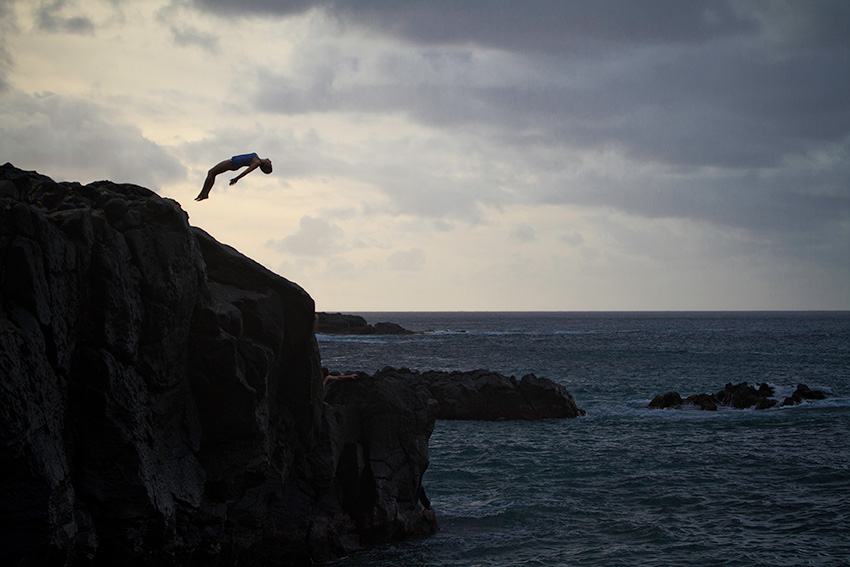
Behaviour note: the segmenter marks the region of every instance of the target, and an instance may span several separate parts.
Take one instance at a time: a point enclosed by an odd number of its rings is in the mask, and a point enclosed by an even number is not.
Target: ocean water
[[[378,547],[336,561],[337,566],[682,566],[747,565],[770,566],[850,566],[850,313],[735,313],[360,313],[370,322],[391,321],[424,334],[385,337],[319,336],[324,365],[333,370],[374,372],[384,366],[445,370],[489,369],[518,377],[531,372],[565,385],[588,415],[576,419],[529,422],[438,422],[430,443],[431,463],[423,481],[442,528],[435,536]],[[773,384],[780,399],[802,383],[830,394],[829,399],[769,410],[649,410],[646,405],[653,396],[673,390],[686,394],[720,391],[728,381]]]

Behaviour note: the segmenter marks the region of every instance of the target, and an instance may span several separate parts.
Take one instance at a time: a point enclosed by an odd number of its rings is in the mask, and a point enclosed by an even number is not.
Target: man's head
[[[272,163],[270,159],[261,159],[260,162],[261,162],[259,167],[265,174],[269,174],[272,173],[273,168],[272,167]]]

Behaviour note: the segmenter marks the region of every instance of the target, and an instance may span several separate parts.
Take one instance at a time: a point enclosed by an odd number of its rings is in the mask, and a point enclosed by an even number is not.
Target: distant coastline
[[[388,322],[378,322],[373,325],[368,323],[364,317],[357,315],[337,313],[316,312],[316,332],[322,334],[361,335],[402,335],[415,334],[415,332],[404,328],[396,323]]]

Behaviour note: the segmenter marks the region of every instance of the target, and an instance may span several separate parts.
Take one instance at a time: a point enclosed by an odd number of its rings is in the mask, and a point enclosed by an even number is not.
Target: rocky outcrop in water
[[[365,318],[357,315],[319,312],[317,315],[317,332],[325,334],[368,335],[401,335],[414,334],[414,332],[406,329],[395,323],[387,322],[379,322],[372,325],[368,324]]]
[[[428,462],[427,444],[436,413],[427,391],[402,389],[392,379],[349,385],[323,402],[322,371],[314,333],[314,302],[302,288],[276,275],[190,224],[179,204],[135,185],[98,182],[87,185],[60,182],[6,165],[0,168],[0,494],[0,558],[30,564],[282,564],[329,558],[362,546],[437,529],[420,480]]]
[[[409,369],[398,369],[387,367],[376,373],[375,378],[390,378],[427,390],[437,404],[437,418],[445,420],[527,420],[573,418],[586,413],[577,407],[574,398],[565,388],[549,379],[530,374],[518,379],[487,370],[459,371],[450,372],[436,371],[417,372]]]
[[[721,390],[714,394],[694,394],[683,399],[678,392],[670,392],[656,396],[650,402],[648,407],[657,409],[678,408],[688,405],[704,410],[715,411],[720,405],[738,409],[767,409],[778,405],[783,406],[796,405],[805,400],[821,400],[826,398],[826,394],[822,391],[812,390],[804,384],[799,384],[794,392],[780,403],[775,397],[775,390],[770,385],[763,383],[757,388],[743,382],[738,384],[729,383]]]
[[[325,440],[331,447],[317,454],[333,456],[334,484],[333,501],[328,508],[339,511],[331,520],[353,521],[361,544],[372,544],[431,534],[437,529],[436,519],[425,492],[422,479],[428,464],[428,442],[434,426],[438,408],[427,390],[410,384],[396,377],[387,375],[329,382],[325,399],[327,403],[325,418],[327,423]]]

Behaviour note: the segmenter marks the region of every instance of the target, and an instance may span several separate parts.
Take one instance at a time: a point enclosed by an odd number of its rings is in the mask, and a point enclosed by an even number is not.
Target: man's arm
[[[234,185],[237,181],[253,171],[261,164],[259,158],[254,158],[249,166],[241,173],[230,181],[230,185]]]

